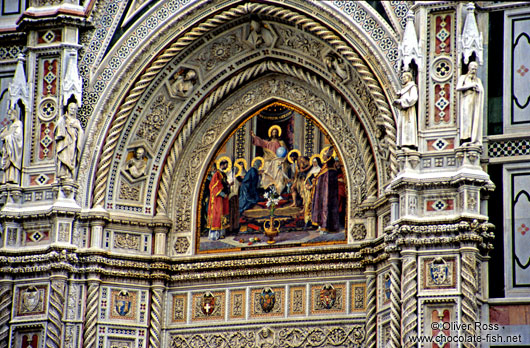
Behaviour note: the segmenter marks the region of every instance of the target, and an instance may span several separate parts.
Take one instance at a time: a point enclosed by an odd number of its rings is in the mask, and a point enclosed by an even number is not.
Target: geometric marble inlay
[[[438,151],[454,149],[454,138],[439,138],[435,139],[432,139],[427,141],[427,149],[430,151]]]
[[[516,156],[530,155],[530,139],[515,139],[512,140],[493,142],[488,143],[488,156],[494,158]]]
[[[445,200],[440,199],[438,200],[427,200],[426,203],[427,211],[442,211],[453,210],[454,208],[454,201],[453,199],[449,199]]]
[[[443,27],[436,35],[436,36],[439,40],[443,42],[444,41],[449,37],[450,33],[444,28]],[[442,22],[442,25],[445,25],[445,22]]]
[[[26,243],[37,243],[49,239],[49,231],[32,231],[26,233]]]

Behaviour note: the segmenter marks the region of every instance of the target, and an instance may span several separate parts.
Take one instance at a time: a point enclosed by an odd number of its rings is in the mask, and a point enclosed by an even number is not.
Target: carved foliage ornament
[[[174,104],[171,102],[167,102],[164,96],[162,95],[157,97],[156,101],[153,104],[150,111],[140,125],[136,133],[137,138],[145,139],[149,143],[153,143],[157,140],[160,133],[168,117],[170,112],[174,109]]]
[[[310,347],[354,347],[361,346],[365,339],[365,330],[363,325],[343,325],[339,326],[305,327],[287,328],[267,327],[259,329],[259,327],[239,330],[237,332],[231,331],[198,334],[196,333],[182,333],[171,335],[170,348],[186,348],[193,347],[210,348],[225,347],[240,348],[244,347],[249,348],[268,347],[272,348],[287,347],[295,348]]]
[[[351,235],[354,240],[361,240],[365,238],[367,233],[367,232],[366,228],[364,224],[354,224],[351,230]]]

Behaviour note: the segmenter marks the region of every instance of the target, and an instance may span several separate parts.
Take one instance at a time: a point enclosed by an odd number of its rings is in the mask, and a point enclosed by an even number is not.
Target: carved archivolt
[[[108,135],[103,146],[96,171],[92,206],[102,205],[105,200],[111,166],[118,142],[129,117],[148,88],[170,62],[174,58],[184,50],[189,48],[207,33],[231,21],[250,14],[273,18],[286,22],[311,34],[330,45],[343,59],[353,66],[356,72],[360,76],[364,86],[355,90],[368,91],[370,103],[367,107],[374,118],[377,114],[376,124],[384,127],[386,131],[389,150],[392,155],[395,151],[395,127],[391,111],[382,88],[368,66],[348,44],[335,34],[324,26],[306,16],[288,9],[260,3],[247,3],[227,10],[207,19],[189,31],[177,40],[158,56],[139,78],[132,88],[116,113],[109,127]],[[202,103],[199,108],[209,109],[219,100],[211,97],[209,102]],[[390,169],[394,174],[397,167],[394,156],[390,155]],[[167,186],[161,184],[159,192],[167,197]],[[221,98],[225,91],[219,87],[215,92]],[[302,70],[296,71],[294,68],[290,75],[301,75]],[[177,157],[167,157],[167,164]],[[233,79],[231,83],[238,85],[237,79]],[[164,205],[158,204],[157,211]],[[367,175],[372,175],[372,171],[368,171]],[[304,80],[306,76],[298,76]],[[362,157],[368,156],[365,152]],[[172,154],[178,156],[178,152]],[[317,82],[316,77],[312,77]]]
[[[176,232],[189,232],[193,230],[192,218],[197,194],[201,181],[201,176],[196,174],[205,172],[209,161],[223,140],[257,107],[271,100],[279,99],[303,109],[309,114],[314,116],[316,121],[330,136],[342,158],[349,174],[348,183],[350,202],[350,216],[353,216],[358,205],[370,194],[375,194],[376,186],[374,162],[365,135],[351,109],[347,108],[338,97],[333,99],[334,93],[322,86],[321,90],[315,90],[315,86],[319,86],[318,81],[308,81],[277,74],[272,74],[249,84],[233,93],[203,118],[193,116],[194,124],[200,122],[198,127],[181,132],[167,162],[161,185],[170,188],[167,192],[171,193],[170,204],[165,205],[166,196],[159,192],[157,213],[166,215],[176,222],[175,228]],[[290,68],[279,63],[263,63],[272,71]],[[296,70],[290,73],[296,76]],[[172,163],[172,158],[179,159]]]

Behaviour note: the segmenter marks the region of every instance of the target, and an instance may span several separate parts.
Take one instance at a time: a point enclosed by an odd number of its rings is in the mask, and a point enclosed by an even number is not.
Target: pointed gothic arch
[[[332,117],[319,116],[322,125],[335,128],[331,133],[342,136],[334,142],[340,146],[359,146],[359,151],[345,151],[346,156],[359,152],[358,160],[346,163],[350,172],[355,173],[355,163],[362,163],[365,183],[358,192],[349,194],[356,204],[349,203],[349,225],[356,223],[354,217],[363,217],[363,211],[375,209],[373,203],[397,168],[395,157],[395,122],[385,93],[390,93],[380,83],[385,77],[375,75],[370,67],[354,48],[318,21],[292,9],[261,3],[252,3],[232,7],[200,21],[184,35],[177,38],[160,51],[127,92],[122,89],[105,103],[111,115],[101,126],[106,127],[105,137],[100,132],[101,150],[96,167],[93,163],[81,165],[80,178],[93,171],[93,189],[84,193],[85,204],[104,207],[108,211],[124,210],[128,212],[166,217],[173,221],[173,239],[184,232],[190,239],[193,227],[189,222],[193,214],[191,206],[184,207],[172,202],[183,198],[176,193],[173,178],[182,178],[178,172],[187,154],[185,150],[195,132],[210,134],[207,130],[197,128],[223,102],[254,79],[270,74],[292,78],[317,93],[325,104],[333,105]],[[138,147],[145,147],[149,175],[141,180],[127,180],[122,177],[124,165]],[[248,40],[252,18],[257,18],[268,28],[271,38],[263,47],[254,47]],[[179,96],[168,87],[187,71],[194,71],[190,92]],[[93,130],[87,144],[91,143],[96,135]],[[197,187],[196,183],[187,183],[185,187]],[[172,212],[176,208],[181,214],[177,217]],[[339,128],[352,133],[337,132]],[[141,134],[149,136],[143,140]],[[373,225],[371,235],[375,234]]]

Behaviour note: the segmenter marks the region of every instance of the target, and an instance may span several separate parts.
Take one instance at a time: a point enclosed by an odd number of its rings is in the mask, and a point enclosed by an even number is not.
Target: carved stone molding
[[[245,347],[250,348],[266,347],[271,348],[290,347],[294,348],[309,347],[327,347],[331,346],[358,347],[362,346],[365,338],[365,333],[363,325],[343,325],[339,326],[313,327],[281,328],[283,327],[257,327],[249,329],[243,329],[236,331],[222,331],[211,333],[188,333],[170,334],[170,348],[189,348],[193,347],[210,348],[224,347],[239,348]]]
[[[167,64],[175,56],[184,50],[205,33],[230,21],[250,13],[257,14],[265,14],[289,22],[298,23],[305,31],[309,32],[327,42],[339,52],[341,58],[353,66],[365,85],[361,90],[367,91],[374,101],[370,105],[375,111],[373,116],[378,118],[377,122],[382,124],[386,128],[390,152],[395,153],[395,127],[391,110],[382,87],[378,83],[376,78],[360,56],[336,35],[318,23],[300,14],[284,8],[258,3],[253,3],[234,7],[206,20],[173,43],[168,49],[159,56],[137,81],[132,89],[128,94],[110,125],[108,136],[103,147],[96,174],[93,196],[93,206],[101,205],[104,201],[111,160],[124,125],[132,111],[136,108],[138,102],[142,97],[146,89],[157,75]],[[390,156],[390,170],[394,171],[397,167],[394,156]],[[88,163],[84,163],[82,172],[86,173]],[[87,143],[91,144],[90,138]]]

